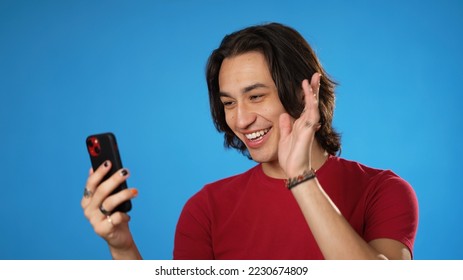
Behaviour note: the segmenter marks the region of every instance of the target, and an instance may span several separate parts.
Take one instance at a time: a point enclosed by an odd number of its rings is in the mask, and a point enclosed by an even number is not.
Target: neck
[[[319,145],[317,141],[314,141],[311,152],[311,164],[313,169],[318,170],[326,161],[328,157],[328,153]],[[270,177],[275,178],[286,179],[287,176],[279,164],[278,160],[271,162],[262,163],[262,167],[265,174]]]

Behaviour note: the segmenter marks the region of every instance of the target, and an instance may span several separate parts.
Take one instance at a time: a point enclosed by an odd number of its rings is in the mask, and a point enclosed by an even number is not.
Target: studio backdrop
[[[124,165],[132,172],[127,184],[139,190],[139,195],[133,202],[131,229],[142,254],[147,259],[171,259],[176,224],[184,203],[207,183],[245,171],[255,163],[233,150],[225,150],[222,135],[215,130],[210,116],[205,75],[206,60],[225,35],[250,25],[272,22],[279,22],[296,28],[314,48],[327,72],[338,82],[334,126],[342,135],[342,157],[374,167],[392,170],[413,185],[419,201],[420,218],[413,256],[417,259],[463,259],[462,207],[463,188],[461,172],[462,144],[461,82],[463,78],[463,5],[461,1],[442,0],[426,1],[267,1],[105,1],[22,1],[0,0],[0,169],[1,181],[0,242],[0,259],[109,259],[110,255],[105,242],[97,236],[83,214],[80,203],[91,164],[84,144],[86,135],[110,131],[116,134]]]

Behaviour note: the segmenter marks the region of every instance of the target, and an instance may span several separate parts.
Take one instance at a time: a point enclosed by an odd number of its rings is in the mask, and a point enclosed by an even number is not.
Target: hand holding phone
[[[106,174],[102,181],[103,182],[105,181],[115,173],[123,167],[117,144],[117,142],[114,134],[109,132],[100,134],[91,135],[87,137],[86,142],[87,149],[89,154],[93,170],[95,170],[107,160],[109,160],[112,164],[110,171]],[[131,210],[132,204],[130,200],[129,200],[122,203],[115,208],[112,212],[120,211],[125,213]],[[126,182],[123,182],[111,193],[114,194],[124,189],[127,189],[127,185]]]

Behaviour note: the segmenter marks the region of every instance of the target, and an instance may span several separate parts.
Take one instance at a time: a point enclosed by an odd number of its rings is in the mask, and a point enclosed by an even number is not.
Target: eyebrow
[[[261,88],[270,88],[266,85],[261,83],[256,83],[251,85],[250,85],[246,87],[241,90],[241,93],[244,94],[256,89]],[[229,94],[225,92],[220,91],[219,94],[219,96],[230,97],[230,94]]]

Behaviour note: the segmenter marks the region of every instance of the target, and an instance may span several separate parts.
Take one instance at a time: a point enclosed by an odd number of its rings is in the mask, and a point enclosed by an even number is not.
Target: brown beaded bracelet
[[[316,177],[316,174],[314,169],[310,169],[305,171],[300,175],[296,177],[292,178],[288,178],[286,181],[286,187],[290,190],[298,185],[300,185],[299,184],[312,179]]]

